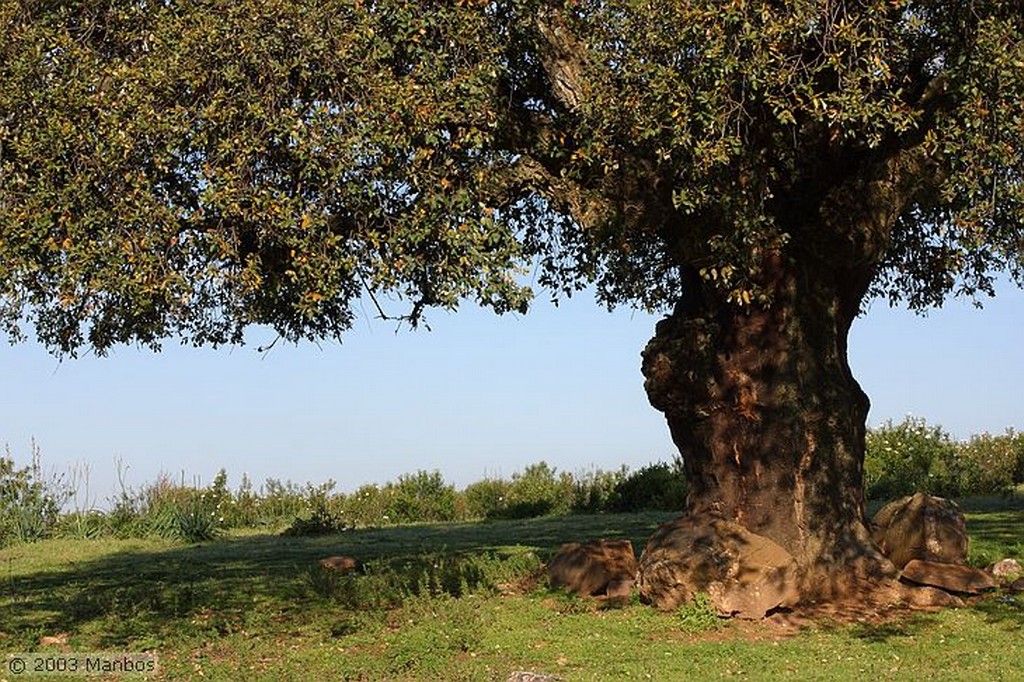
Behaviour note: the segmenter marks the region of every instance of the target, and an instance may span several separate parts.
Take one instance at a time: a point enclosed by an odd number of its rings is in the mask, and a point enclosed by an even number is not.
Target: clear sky
[[[435,311],[430,317],[432,331],[395,332],[395,324],[363,318],[342,344],[278,346],[265,355],[255,351],[262,339],[241,348],[195,349],[168,344],[162,353],[121,347],[102,359],[91,356],[60,362],[35,344],[1,345],[0,445],[7,444],[19,465],[28,462],[33,438],[50,473],[88,467],[88,503],[103,507],[117,489],[117,461],[127,464],[126,483],[133,488],[151,481],[161,472],[206,484],[222,466],[234,488],[245,471],[258,486],[268,478],[317,483],[334,478],[340,491],[351,491],[365,483],[383,483],[419,469],[438,470],[459,487],[491,475],[506,476],[542,459],[560,470],[609,469],[671,459],[674,450],[661,416],[648,405],[643,389],[639,355],[658,318],[624,309],[609,314],[584,295],[554,307],[540,299],[529,315],[500,317],[468,306],[454,315]],[[961,438],[980,431],[1024,430],[1024,293],[1005,284],[982,311],[955,299],[923,318],[879,302],[853,326],[850,364],[872,400],[870,425],[917,415]]]

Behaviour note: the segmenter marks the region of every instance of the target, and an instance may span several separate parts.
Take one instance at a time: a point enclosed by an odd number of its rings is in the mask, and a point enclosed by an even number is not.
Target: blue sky
[[[263,338],[246,347],[211,350],[167,345],[162,353],[121,347],[103,359],[90,356],[59,362],[35,344],[0,345],[4,389],[0,394],[0,445],[7,444],[19,465],[28,462],[33,438],[41,451],[44,467],[54,474],[88,466],[88,491],[82,490],[78,504],[102,506],[117,489],[117,461],[127,464],[126,484],[138,488],[162,472],[207,484],[222,466],[234,488],[245,471],[257,485],[269,478],[305,483],[335,479],[339,491],[350,491],[365,483],[382,483],[419,469],[438,470],[460,487],[489,475],[508,475],[542,459],[560,470],[634,468],[673,457],[673,448],[661,416],[647,404],[638,357],[658,317],[623,309],[610,314],[584,295],[555,307],[539,300],[529,315],[500,317],[470,306],[454,314],[433,312],[430,331],[398,332],[392,323],[362,319],[342,344],[278,346],[264,355],[255,350]],[[1024,430],[1024,293],[1005,284],[982,311],[956,299],[923,318],[879,302],[853,326],[850,364],[872,400],[871,425],[912,414],[941,425],[958,438],[982,431]]]

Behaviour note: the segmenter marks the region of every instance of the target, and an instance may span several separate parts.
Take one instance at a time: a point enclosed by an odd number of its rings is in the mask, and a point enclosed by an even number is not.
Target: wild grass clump
[[[464,553],[439,551],[367,562],[362,572],[340,573],[317,565],[306,572],[305,579],[308,589],[319,598],[329,600],[346,609],[364,611],[398,608],[411,600],[434,598],[457,598],[473,594],[494,594],[504,586],[534,578],[543,570],[543,563],[533,551],[509,552],[492,551]]]
[[[5,447],[4,455],[0,457],[0,547],[17,542],[30,542],[50,536],[59,524],[62,505],[75,494],[60,475],[48,476],[42,469],[39,449],[33,441],[31,448],[31,463],[24,467],[17,467],[9,447]]]

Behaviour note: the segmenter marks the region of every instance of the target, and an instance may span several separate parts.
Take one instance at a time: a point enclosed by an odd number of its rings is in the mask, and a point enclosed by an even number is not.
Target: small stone
[[[989,566],[985,570],[1001,582],[1011,582],[1021,577],[1024,573],[1024,569],[1020,563],[1016,559],[1010,558],[1006,558]]]
[[[351,572],[364,572],[364,568],[362,562],[355,558],[350,556],[331,556],[319,560],[320,566],[328,570],[335,571],[343,574]]]
[[[69,633],[65,632],[62,632],[55,635],[49,636],[41,636],[38,643],[42,646],[58,646],[62,647],[68,644]]]
[[[509,675],[505,682],[554,682],[563,678],[553,675],[524,671],[515,671]]]

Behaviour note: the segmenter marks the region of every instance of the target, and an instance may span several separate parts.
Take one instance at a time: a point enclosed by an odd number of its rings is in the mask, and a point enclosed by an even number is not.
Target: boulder
[[[907,563],[903,568],[900,579],[917,584],[940,588],[949,592],[968,594],[977,594],[997,587],[996,582],[988,573],[970,566],[914,559]]]
[[[672,610],[692,601],[697,593],[706,593],[719,616],[759,619],[775,608],[793,606],[799,599],[798,583],[799,570],[795,560],[787,551],[770,539],[751,532],[739,524],[715,517],[683,517],[662,525],[650,539],[641,557],[638,584],[640,600],[665,610]]]
[[[954,564],[965,564],[968,542],[964,517],[956,504],[950,500],[918,493],[886,504],[874,517],[871,524],[873,538],[883,553],[890,559],[897,569],[901,569],[913,559]]]
[[[585,543],[576,542],[564,544],[548,564],[549,583],[553,587],[565,587],[568,591],[586,596],[606,595],[616,597],[629,594],[637,571],[637,560],[630,540],[599,540]]]

